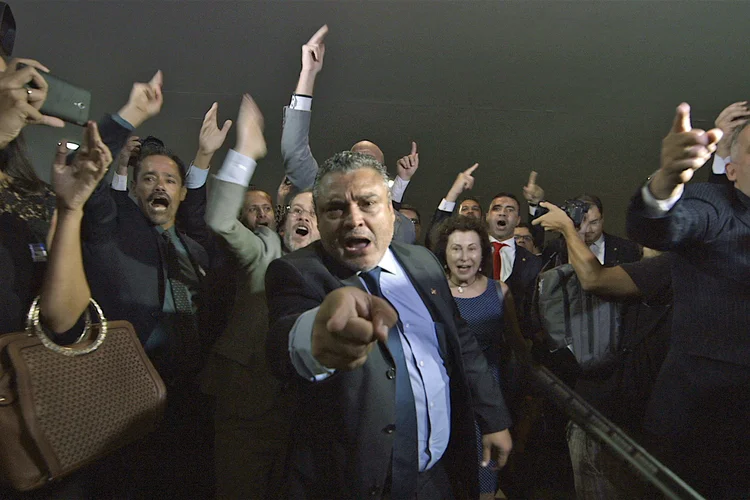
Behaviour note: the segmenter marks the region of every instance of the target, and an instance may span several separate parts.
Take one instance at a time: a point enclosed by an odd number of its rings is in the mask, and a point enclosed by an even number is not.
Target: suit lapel
[[[604,266],[610,267],[616,265],[617,261],[617,254],[618,248],[614,245],[616,245],[616,241],[609,235],[607,233],[603,233],[604,235]]]

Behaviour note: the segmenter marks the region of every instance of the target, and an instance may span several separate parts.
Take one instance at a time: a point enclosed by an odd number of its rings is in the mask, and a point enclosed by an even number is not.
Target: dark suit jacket
[[[673,250],[675,255],[672,267],[672,279],[674,294],[673,333],[670,347],[694,355],[750,367],[750,337],[747,332],[750,315],[750,221],[750,198],[732,186],[703,183],[685,185],[685,192],[676,205],[663,217],[649,217],[639,190],[632,199],[627,218],[628,235],[646,246],[660,250]]]
[[[295,380],[300,384],[300,398],[287,479],[290,498],[360,498],[381,494],[390,468],[393,435],[387,431],[395,419],[395,380],[392,376],[394,364],[386,345],[380,344],[372,350],[364,366],[352,371],[339,371],[325,381],[312,383],[299,377],[291,364],[288,347],[288,334],[300,313],[320,305],[328,293],[344,285],[341,281],[355,274],[329,256],[318,241],[303,249],[272,261],[266,275],[266,288],[270,317],[270,330],[267,346],[272,371],[281,378]],[[451,410],[451,440],[442,461],[446,466],[457,498],[476,498],[478,494],[476,437],[473,423],[475,415],[483,433],[500,431],[510,426],[510,419],[498,386],[488,370],[487,363],[473,335],[461,318],[437,258],[424,248],[394,242],[391,248],[425,303],[437,325],[442,325],[447,345],[446,364],[450,378]]]
[[[520,327],[523,334],[528,338],[533,334],[532,329],[531,312],[532,300],[536,285],[536,280],[542,266],[542,259],[520,246],[516,244],[516,253],[512,272],[510,276],[505,280],[511,292],[516,306],[516,311]]]
[[[112,194],[108,183],[101,182],[85,205],[82,231],[84,264],[92,295],[101,306],[105,315],[110,319],[127,320],[132,323],[142,342],[146,341],[162,314],[164,291],[163,262],[163,244],[158,233],[136,204],[124,192]],[[177,231],[190,256],[199,278],[203,277],[212,264],[206,250],[186,235]],[[100,130],[116,130],[116,142],[109,146],[115,156],[131,132],[109,118],[100,125]],[[183,203],[201,203],[200,198],[205,199],[205,187],[190,193]]]

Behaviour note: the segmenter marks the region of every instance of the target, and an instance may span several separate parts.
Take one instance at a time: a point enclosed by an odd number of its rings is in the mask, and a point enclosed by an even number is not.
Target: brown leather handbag
[[[0,480],[20,491],[33,490],[64,476],[144,436],[154,428],[163,414],[166,403],[166,387],[145,353],[131,324],[125,321],[107,322],[98,305],[92,299],[91,304],[99,316],[99,323],[92,324],[90,314],[86,311],[84,332],[74,345],[67,347],[54,344],[40,327],[38,298],[29,311],[26,331],[0,336]]]

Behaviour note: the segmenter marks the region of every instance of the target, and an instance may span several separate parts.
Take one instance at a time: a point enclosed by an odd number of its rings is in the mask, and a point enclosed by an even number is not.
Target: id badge
[[[47,251],[44,243],[33,243],[29,244],[29,248],[32,260],[35,263],[47,262]]]

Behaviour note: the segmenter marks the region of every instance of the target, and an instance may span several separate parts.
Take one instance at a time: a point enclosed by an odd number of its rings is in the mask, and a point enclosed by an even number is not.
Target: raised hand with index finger
[[[661,167],[650,181],[649,188],[656,199],[663,200],[679,194],[679,187],[690,180],[696,171],[710,158],[723,134],[721,130],[716,128],[708,131],[697,129],[692,129],[690,118],[690,106],[686,103],[682,103],[677,108],[672,128],[667,136],[662,140]]]
[[[538,175],[536,171],[531,171],[528,180],[527,185],[523,187],[523,191],[524,197],[529,204],[535,205],[539,204],[540,201],[544,199],[544,191],[540,186],[536,184],[537,175]]]
[[[302,46],[302,67],[303,71],[308,71],[316,74],[322,69],[325,52],[325,45],[324,41],[328,31],[328,26],[324,25],[314,34],[306,44]]]
[[[419,156],[417,150],[417,146],[416,142],[412,142],[411,153],[408,155],[401,158],[397,161],[397,175],[402,179],[408,181],[416,172],[419,167]]]

